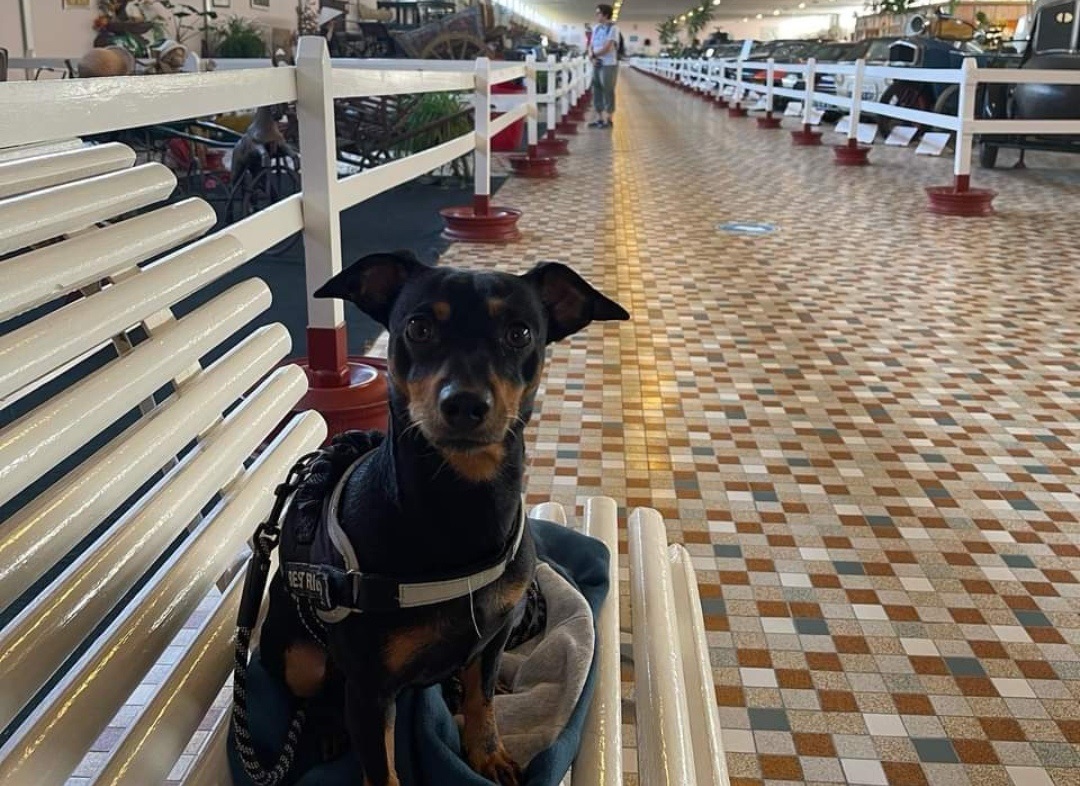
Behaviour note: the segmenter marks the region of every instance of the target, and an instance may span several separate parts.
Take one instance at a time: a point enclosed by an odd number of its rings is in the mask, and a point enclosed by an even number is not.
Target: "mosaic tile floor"
[[[525,244],[510,249],[451,248],[444,263],[520,270],[541,259],[565,260],[630,309],[633,322],[591,329],[553,351],[533,434],[529,501],[554,499],[577,511],[587,495],[608,494],[627,506],[652,505],[665,515],[672,540],[686,542],[698,568],[733,786],[786,783],[1072,786],[1080,783],[1080,452],[1080,275],[1075,260],[1080,169],[1067,157],[1030,155],[1028,171],[975,172],[973,183],[997,188],[999,216],[981,221],[929,217],[921,186],[949,182],[952,162],[876,147],[867,171],[834,167],[830,150],[793,148],[786,133],[762,131],[643,75],[623,72],[615,133],[582,130],[557,184],[513,181],[496,201],[524,209]],[[778,226],[771,236],[747,238],[715,230],[724,221],[765,221]],[[633,705],[627,700],[628,740],[632,746]]]
[[[631,310],[633,322],[595,327],[553,349],[532,434],[529,502],[555,499],[579,516],[586,496],[609,494],[627,508],[648,504],[665,514],[671,540],[686,543],[698,568],[732,785],[839,784],[1078,786],[1080,777],[1080,271],[1076,264],[1080,159],[1032,154],[1027,171],[976,172],[973,183],[999,189],[998,215],[990,219],[933,219],[924,210],[923,185],[949,182],[950,162],[876,147],[868,170],[834,168],[830,150],[792,148],[787,133],[763,131],[645,76],[623,71],[614,132],[582,129],[555,182],[515,180],[494,201],[523,209],[524,243],[504,248],[455,245],[443,263],[520,271],[543,259],[566,261]],[[726,220],[775,223],[774,234],[750,238],[716,231]],[[636,786],[632,694],[626,684],[627,786]],[[623,597],[624,645],[630,641],[630,609]]]

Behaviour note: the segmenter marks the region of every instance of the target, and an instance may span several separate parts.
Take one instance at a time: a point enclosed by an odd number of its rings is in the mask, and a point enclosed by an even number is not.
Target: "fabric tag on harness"
[[[290,593],[295,597],[311,600],[320,608],[329,610],[333,608],[330,591],[330,578],[324,566],[301,563],[291,562],[282,566],[284,579]]]

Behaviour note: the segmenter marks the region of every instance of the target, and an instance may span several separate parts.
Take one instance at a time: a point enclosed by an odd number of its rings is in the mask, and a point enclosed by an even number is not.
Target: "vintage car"
[[[889,65],[934,69],[960,69],[966,58],[973,57],[979,65],[987,65],[993,56],[973,40],[975,30],[970,24],[949,18],[938,18],[938,25],[915,26],[919,33],[896,40],[889,48]],[[955,115],[957,105],[956,86],[946,83],[894,80],[879,100],[883,103]]]
[[[888,63],[890,46],[899,39],[895,37],[882,37],[866,39],[860,42],[857,49],[845,53],[839,62],[852,63],[859,59],[864,59],[868,65],[884,65]],[[867,76],[862,85],[862,99],[866,101],[878,101],[891,84],[891,80]],[[852,97],[854,82],[853,76],[843,75],[836,75],[834,82],[836,95],[848,98]]]
[[[1080,10],[1078,0],[1036,0],[1030,42],[1020,57],[1019,67],[1028,69],[1069,70],[1080,69],[1080,47],[1078,25]],[[977,108],[981,117],[989,119],[1080,119],[1080,85],[1054,84],[1024,84],[1020,85],[984,85],[977,95]],[[1018,148],[1021,152],[1021,162],[1025,150],[1031,149],[1080,153],[1080,136],[1050,136],[984,135],[979,140],[979,160],[981,167],[992,168],[996,163],[1000,147]]]

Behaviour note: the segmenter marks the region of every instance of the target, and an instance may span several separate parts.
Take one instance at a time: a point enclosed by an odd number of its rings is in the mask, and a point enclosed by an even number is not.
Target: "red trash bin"
[[[526,120],[523,118],[512,123],[507,128],[493,136],[491,142],[491,148],[493,152],[515,152],[521,149],[524,142],[526,126]],[[515,81],[492,85],[492,94],[510,94],[521,95],[527,93],[527,89],[523,84],[519,84]],[[499,112],[493,112],[491,116],[494,119],[505,113]]]

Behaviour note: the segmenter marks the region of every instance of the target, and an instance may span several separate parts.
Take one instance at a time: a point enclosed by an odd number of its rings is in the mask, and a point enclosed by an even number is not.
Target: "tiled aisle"
[[[596,327],[553,351],[533,436],[529,500],[554,499],[577,509],[584,496],[606,493],[627,506],[654,505],[666,515],[672,539],[689,544],[699,571],[733,786],[801,782],[813,784],[1080,785],[1080,452],[1080,271],[1077,261],[1079,174],[1075,158],[1031,155],[1027,172],[975,173],[975,184],[998,188],[1000,216],[987,220],[931,218],[924,210],[923,185],[949,182],[951,163],[876,147],[867,171],[835,168],[830,151],[792,148],[786,132],[765,132],[642,75],[624,72],[615,132],[583,130],[556,183],[514,181],[495,200],[524,209],[525,243],[509,248],[453,247],[443,263],[522,270],[541,258],[567,261],[629,308],[635,319],[620,326]],[[768,237],[744,238],[717,232],[716,224],[732,220],[770,221],[779,228]]]

